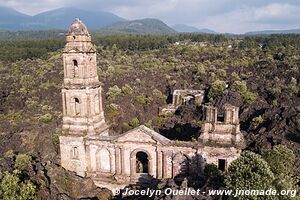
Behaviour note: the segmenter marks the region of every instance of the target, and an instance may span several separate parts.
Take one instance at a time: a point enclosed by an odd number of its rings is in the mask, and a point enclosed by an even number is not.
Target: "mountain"
[[[178,32],[194,32],[203,33],[216,34],[218,33],[214,31],[209,29],[199,29],[195,27],[184,24],[177,24],[171,27]]]
[[[163,22],[157,19],[147,18],[145,19],[134,20],[128,21],[123,21],[112,24],[100,29],[101,32],[108,33],[121,33],[140,34],[163,34],[176,33],[176,31],[171,28]]]
[[[64,29],[69,26],[72,21],[76,18],[80,18],[90,29],[95,29],[103,27],[116,22],[119,21],[124,21],[125,19],[111,13],[102,11],[88,11],[76,8],[70,8],[62,8],[49,11],[33,16],[33,21],[36,25],[40,25],[44,27],[46,29],[52,28],[59,29]],[[28,24],[31,25],[33,24]]]
[[[288,30],[268,30],[258,31],[246,32],[245,35],[256,35],[271,34],[300,34],[300,29],[290,29]]]
[[[30,19],[32,17],[27,15],[26,15],[15,10],[10,8],[4,7],[0,7],[0,29],[8,30],[10,29],[21,28],[19,23],[22,23]]]
[[[66,29],[75,18],[79,18],[91,29],[97,29],[119,21],[124,21],[125,19],[111,13],[102,11],[88,11],[76,8],[72,8],[70,7],[66,8],[62,8],[44,12],[34,16],[28,16],[10,8],[0,7],[0,29],[5,30],[17,31],[24,30],[36,30],[59,29]]]

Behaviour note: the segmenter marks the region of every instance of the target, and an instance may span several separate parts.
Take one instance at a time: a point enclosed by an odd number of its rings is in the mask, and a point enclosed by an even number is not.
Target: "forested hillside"
[[[176,89],[205,89],[206,93],[205,102],[220,107],[226,102],[240,107],[241,128],[246,140],[246,149],[262,155],[270,151],[273,146],[280,144],[286,145],[296,157],[295,163],[291,166],[293,174],[297,174],[296,170],[300,165],[300,61],[300,35],[276,35],[260,37],[225,36],[221,35],[183,34],[166,36],[100,35],[94,34],[93,41],[97,47],[98,71],[99,78],[103,85],[103,96],[105,108],[105,117],[116,135],[142,124],[152,128],[169,138],[175,140],[194,140],[199,136],[202,122],[202,112],[201,105],[181,106],[175,114],[159,116],[158,109],[170,102],[172,92]],[[100,191],[90,184],[86,191],[78,192],[82,180],[64,171],[59,167],[58,138],[61,133],[62,110],[60,89],[63,81],[63,69],[61,56],[64,39],[31,40],[23,40],[0,41],[0,160],[0,171],[12,172],[17,167],[24,176],[18,176],[30,181],[34,188],[34,195],[41,197],[62,197],[65,193],[70,198],[85,197],[91,193],[95,196],[110,195],[108,191]],[[219,179],[210,179],[206,174],[196,186],[203,187],[206,181],[215,181],[220,183]],[[210,182],[205,187],[222,187]],[[22,162],[16,160],[20,155],[26,155]],[[60,178],[54,175],[60,173]],[[294,180],[299,183],[299,177]]]

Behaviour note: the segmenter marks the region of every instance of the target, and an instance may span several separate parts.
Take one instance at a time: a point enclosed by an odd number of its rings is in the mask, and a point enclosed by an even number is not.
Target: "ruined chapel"
[[[159,179],[168,178],[173,178],[179,175],[187,175],[193,170],[200,170],[207,163],[215,164],[221,170],[226,170],[227,166],[240,155],[243,142],[243,137],[239,128],[239,108],[231,105],[225,105],[223,119],[219,121],[217,108],[208,105],[204,107],[205,116],[200,136],[197,141],[192,142],[176,141],[170,140],[151,129],[143,125],[117,136],[110,135],[109,127],[106,123],[104,115],[101,84],[98,78],[97,72],[96,49],[91,42],[91,37],[86,26],[77,18],[69,28],[66,39],[66,44],[63,53],[64,79],[62,91],[63,113],[63,133],[60,137],[61,164],[65,169],[76,172],[80,176],[91,177],[97,186],[112,189],[121,188],[129,184],[153,178]]]

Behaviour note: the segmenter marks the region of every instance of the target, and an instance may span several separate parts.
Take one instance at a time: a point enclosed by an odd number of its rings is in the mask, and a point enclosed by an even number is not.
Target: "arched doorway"
[[[149,160],[148,155],[144,152],[140,151],[136,153],[136,173],[149,173]]]
[[[130,155],[130,181],[133,182],[140,182],[140,183],[149,181],[149,179],[150,181],[153,175],[154,177],[153,173],[152,168],[153,170],[153,163],[151,154],[146,150],[142,149],[137,149],[133,151],[132,151]]]

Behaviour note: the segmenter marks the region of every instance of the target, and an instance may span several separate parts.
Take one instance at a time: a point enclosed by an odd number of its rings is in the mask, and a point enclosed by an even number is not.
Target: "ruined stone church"
[[[173,178],[179,175],[187,175],[193,170],[200,170],[207,163],[213,163],[221,170],[226,170],[227,166],[240,155],[243,142],[243,137],[239,128],[239,108],[225,104],[223,120],[219,121],[217,108],[210,106],[203,106],[205,110],[205,116],[200,136],[196,142],[172,141],[143,125],[117,136],[110,135],[109,127],[106,123],[104,115],[101,84],[98,78],[97,72],[96,49],[91,42],[91,37],[86,26],[77,18],[69,28],[66,39],[66,44],[63,53],[64,79],[62,92],[63,112],[63,133],[60,139],[61,164],[65,169],[76,172],[80,176],[92,178],[96,185],[110,189],[121,188],[129,184],[152,178],[160,179],[165,178]]]

